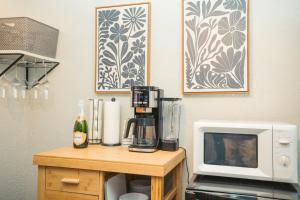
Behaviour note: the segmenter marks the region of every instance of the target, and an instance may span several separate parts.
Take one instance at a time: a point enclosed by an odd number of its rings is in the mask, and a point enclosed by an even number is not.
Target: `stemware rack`
[[[0,50],[0,80],[2,76],[10,76],[14,70],[18,70],[19,75],[25,82],[27,89],[31,89],[40,81],[57,67],[60,63],[55,59],[31,53],[25,51],[7,50]]]

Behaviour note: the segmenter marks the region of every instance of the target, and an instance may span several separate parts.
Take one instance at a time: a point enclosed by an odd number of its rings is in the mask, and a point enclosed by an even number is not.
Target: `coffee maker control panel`
[[[133,98],[134,98],[132,102],[134,104],[131,106],[136,107],[148,107],[148,103],[149,99],[148,95],[148,91],[142,90],[144,91],[135,91],[134,94]]]
[[[158,88],[149,86],[141,86],[139,87],[133,87],[132,90],[132,107],[149,108],[156,108],[158,105],[157,101],[158,93]]]
[[[138,107],[136,107],[135,110],[136,113],[152,113],[152,108]]]

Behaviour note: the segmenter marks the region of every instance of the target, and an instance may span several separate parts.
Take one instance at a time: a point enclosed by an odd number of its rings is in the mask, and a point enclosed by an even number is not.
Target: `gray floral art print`
[[[96,83],[95,87],[97,93],[106,92],[128,92],[133,85],[138,86],[147,85],[148,81],[148,64],[149,54],[148,50],[149,30],[149,3],[141,3],[121,6],[103,7],[96,9]]]
[[[184,93],[207,93],[230,92],[248,92],[248,49],[247,42],[248,34],[247,29],[248,7],[248,0],[183,0],[183,13],[184,21],[183,28],[184,32],[183,61],[184,63],[183,68],[184,78],[183,87]]]

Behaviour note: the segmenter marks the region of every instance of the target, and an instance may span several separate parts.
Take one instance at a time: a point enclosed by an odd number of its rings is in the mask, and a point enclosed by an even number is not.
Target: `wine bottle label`
[[[84,143],[85,143],[86,139],[87,139],[87,135],[86,133],[78,132],[74,132],[73,135],[73,140],[74,144],[79,146],[80,145]]]

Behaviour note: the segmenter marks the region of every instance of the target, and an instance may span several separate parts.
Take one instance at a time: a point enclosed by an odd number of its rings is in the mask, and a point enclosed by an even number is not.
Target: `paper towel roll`
[[[98,117],[97,115],[98,119],[98,136],[101,140],[102,139],[103,127],[102,129],[103,125],[103,100],[102,100],[97,103],[99,103],[98,112]]]
[[[116,145],[120,145],[120,103],[117,101],[115,101],[111,100],[113,101],[108,101],[104,102],[104,113],[103,124],[104,128],[103,135],[103,144],[105,145],[109,145],[113,146]]]

